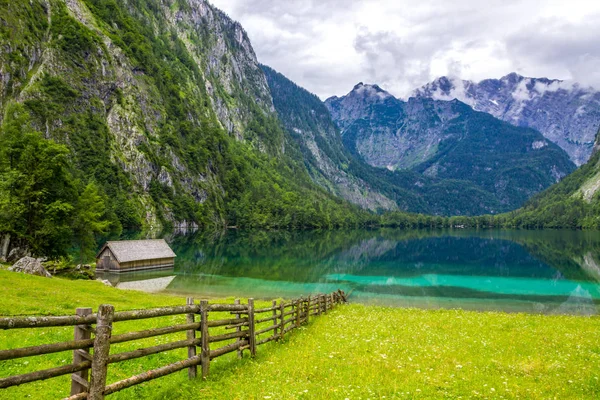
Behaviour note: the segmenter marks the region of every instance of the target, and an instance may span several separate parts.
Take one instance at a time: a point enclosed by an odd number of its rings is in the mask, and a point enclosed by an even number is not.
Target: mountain
[[[313,180],[332,193],[360,206],[373,210],[392,210],[397,209],[397,203],[371,187],[368,182],[355,175],[350,170],[350,164],[358,163],[345,149],[342,143],[339,131],[333,122],[327,109],[318,97],[295,84],[284,76],[267,66],[262,66],[273,98],[274,105],[280,119],[292,138],[296,141],[302,152],[304,161]]]
[[[467,180],[442,178],[424,174],[420,171],[405,169],[391,170],[370,165],[356,152],[352,153],[342,142],[342,137],[327,108],[317,97],[270,68],[263,66],[278,115],[284,126],[301,149],[304,161],[314,181],[330,192],[340,196],[356,204],[373,209],[399,210],[435,215],[477,215],[487,213],[496,213],[510,209],[506,204],[502,204],[495,194]],[[390,96],[379,88],[374,88],[381,97]]]
[[[426,176],[418,172],[407,170],[392,171],[382,168],[373,167],[354,155],[344,146],[339,130],[333,121],[329,112],[319,98],[295,84],[284,76],[268,67],[263,66],[278,115],[284,126],[301,150],[305,164],[313,180],[328,191],[363,207],[380,210],[399,210],[435,215],[474,215],[497,212],[503,208],[499,201],[493,195],[467,181],[458,181]]]
[[[454,78],[442,77],[416,90],[413,95],[417,97],[424,97],[440,100],[448,100],[457,99],[471,106],[476,110],[488,113],[515,126],[528,127],[538,130],[547,138],[565,150],[576,165],[581,165],[589,159],[597,130],[600,125],[600,93],[590,87],[584,87],[578,84],[544,78],[530,78],[512,73],[500,79],[487,79],[478,83]]]
[[[166,227],[223,227],[229,225],[248,227],[314,227],[352,224],[370,216],[322,189],[311,180],[296,141],[283,129],[276,112],[267,82],[244,28],[204,0],[33,0],[0,2],[0,186],[0,232],[30,243],[45,243],[35,251],[42,253],[67,247],[70,237],[91,233],[117,234],[123,230],[159,230]]]
[[[341,130],[343,143],[355,157],[359,157],[372,166],[394,170],[409,170],[431,178],[446,180],[460,180],[471,184],[492,195],[499,203],[499,207],[491,212],[507,211],[518,207],[534,194],[543,190],[573,171],[575,167],[565,152],[533,129],[517,127],[497,119],[486,113],[474,111],[471,107],[457,100],[443,101],[421,97],[411,98],[406,102],[399,100],[378,86],[359,83],[345,96],[328,98],[325,102],[334,120]]]

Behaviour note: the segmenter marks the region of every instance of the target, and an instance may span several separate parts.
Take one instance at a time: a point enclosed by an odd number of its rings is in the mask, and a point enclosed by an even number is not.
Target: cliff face
[[[579,166],[586,162],[591,154],[595,136],[600,122],[600,93],[592,88],[583,87],[578,84],[543,78],[529,78],[513,73],[499,79],[487,79],[478,83],[470,81],[442,77],[413,92],[415,96],[443,100],[457,99],[471,106],[476,110],[485,112],[514,125],[536,129],[548,139],[558,145],[567,152],[574,163]]]
[[[245,31],[239,23],[230,19],[227,15],[203,0],[188,0],[187,4],[174,11],[167,7],[163,7],[165,21],[170,31],[175,31],[196,63],[200,66],[206,87],[219,120],[227,131],[234,134],[239,139],[244,139],[247,126],[254,118],[255,106],[264,113],[272,114],[274,109],[266,79],[257,61],[256,56]],[[247,103],[253,103],[252,107]]]
[[[32,0],[3,3],[0,7],[0,92],[1,122],[14,118],[16,113],[26,114],[30,128],[44,133],[46,137],[68,145],[81,176],[100,182],[108,195],[119,199],[118,203],[140,218],[148,228],[158,229],[165,223],[194,226],[198,223],[225,224],[225,212],[222,205],[227,191],[227,174],[237,167],[233,147],[281,159],[285,151],[285,137],[278,124],[268,86],[247,36],[241,26],[203,0],[144,1],[140,0]]]
[[[349,93],[341,98],[331,98],[326,101],[334,119],[341,128],[346,146],[371,165],[392,170],[409,168],[432,157],[437,151],[439,143],[450,135],[446,132],[447,122],[461,115],[450,101],[436,103],[414,99],[404,102],[394,97],[376,85],[365,85],[360,83]]]

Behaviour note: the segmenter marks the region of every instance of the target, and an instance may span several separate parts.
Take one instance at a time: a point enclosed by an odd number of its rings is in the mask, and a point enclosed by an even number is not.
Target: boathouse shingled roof
[[[177,256],[172,250],[164,239],[157,239],[155,240],[137,240],[115,241],[108,241],[99,252],[97,256],[98,258],[107,246],[111,251],[119,263],[135,261],[169,258],[173,258]]]

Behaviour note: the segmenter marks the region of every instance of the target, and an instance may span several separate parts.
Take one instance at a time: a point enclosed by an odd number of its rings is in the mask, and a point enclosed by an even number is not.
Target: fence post
[[[319,317],[322,313],[322,296],[323,295],[319,294],[317,299],[318,309],[318,315]]]
[[[300,326],[300,317],[302,309],[302,296],[300,299],[296,300],[295,313],[296,311],[295,318],[295,326],[298,327]]]
[[[255,329],[254,306],[254,299],[250,298],[248,300],[248,308],[249,330],[249,346],[251,357],[254,357],[256,354],[256,342]]]
[[[206,379],[209,373],[210,365],[210,351],[209,342],[208,319],[208,300],[202,300],[200,304],[201,322],[201,355],[202,378]]]
[[[273,325],[276,325],[277,323],[277,308],[276,310],[277,305],[277,301],[275,300],[272,301],[272,305],[273,311],[272,310],[273,321]],[[273,336],[277,337],[277,328],[275,328],[273,332]]]
[[[280,324],[279,339],[282,340],[283,340],[284,336],[284,317],[285,305],[283,300],[281,300],[280,305]]]
[[[71,374],[71,396],[89,391],[89,369],[87,369],[82,371]],[[74,329],[74,340],[82,340],[91,339],[91,331],[87,325],[77,325]],[[88,347],[87,349],[73,350],[73,364],[78,364],[91,358]],[[76,316],[86,316],[92,314],[92,308],[76,308]]]
[[[193,365],[188,368],[188,378],[192,379],[196,378],[197,374],[197,365]],[[188,358],[192,358],[196,356],[196,345],[194,344],[188,347]],[[187,339],[192,340],[196,338],[196,329],[191,329],[187,331]],[[190,313],[186,315],[187,324],[195,323],[195,313]],[[186,304],[193,306],[194,304],[194,298],[186,298]]]
[[[114,315],[114,307],[111,305],[100,305],[98,310],[97,317],[96,330],[94,342],[94,352],[92,362],[92,368],[88,400],[103,400],[106,383],[107,371],[110,348],[110,340],[112,332],[112,323]]]
[[[310,322],[309,321],[311,302],[311,296],[308,296],[308,300],[307,298],[305,309],[306,307],[306,323]]]
[[[243,350],[240,350],[238,347],[237,353],[237,357],[238,359],[242,359],[243,357]],[[235,299],[234,302],[235,305],[240,305],[240,299]],[[236,332],[241,332],[242,328],[241,326],[237,327],[236,328]],[[241,318],[241,314],[235,314],[236,318],[239,319]],[[242,341],[242,338],[237,338],[236,342],[238,342]]]

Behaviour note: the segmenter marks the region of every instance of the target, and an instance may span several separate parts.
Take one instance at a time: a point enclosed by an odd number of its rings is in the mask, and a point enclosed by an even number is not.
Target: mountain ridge
[[[345,151],[337,129],[330,117],[328,110],[316,95],[310,93],[268,66],[262,65],[263,70],[267,78],[277,112],[284,126],[299,145],[303,154],[304,161],[314,181],[332,193],[362,207],[373,211],[384,210],[395,210],[399,207],[395,202],[380,192],[373,189],[369,183],[352,172],[350,165],[356,163]]]
[[[530,127],[539,131],[548,139],[557,144],[567,152],[575,164],[579,166],[586,162],[590,157],[597,129],[600,124],[600,92],[590,87],[584,87],[576,83],[554,79],[525,77],[514,72],[499,79],[487,79],[477,82],[443,76],[415,90],[411,96],[448,100],[455,98],[468,104],[476,110],[486,112],[515,126]]]
[[[412,97],[405,101],[400,100],[375,85],[358,84],[346,96],[330,98],[325,102],[334,120],[341,130],[344,144],[355,156],[363,158],[370,165],[381,168],[412,170],[431,177],[469,181],[494,194],[501,202],[503,211],[516,208],[535,193],[548,187],[573,170],[574,166],[562,150],[533,129],[515,127],[486,113],[474,111],[471,107],[457,100],[443,101],[422,97]]]

